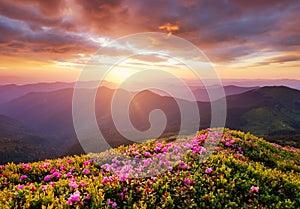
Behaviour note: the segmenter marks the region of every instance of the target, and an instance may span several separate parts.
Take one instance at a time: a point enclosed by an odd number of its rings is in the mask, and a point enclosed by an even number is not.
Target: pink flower
[[[258,193],[259,191],[259,187],[253,186],[251,186],[250,191],[252,193]]]
[[[50,164],[51,163],[45,163],[40,167],[44,168],[48,168]]]
[[[27,164],[22,163],[21,165],[22,167],[23,168],[28,171],[29,170],[31,169],[31,166]]]
[[[193,147],[192,150],[192,154],[201,154],[205,152],[207,150],[205,148],[200,146],[201,147],[195,146],[197,147]]]
[[[71,163],[73,163],[73,160],[69,159],[67,162],[70,164]]]
[[[44,178],[44,181],[50,181],[51,177],[50,175],[46,175]]]
[[[84,187],[88,185],[84,182],[80,182],[79,185],[82,187]]]
[[[117,206],[117,203],[116,202],[112,202],[109,198],[107,201],[108,205],[110,205],[114,208],[118,207]]]
[[[66,169],[66,166],[60,166],[60,170],[62,171]]]
[[[58,170],[54,167],[53,166],[50,170],[50,172],[51,174],[57,171]]]
[[[115,209],[117,207],[117,203],[115,201],[112,205],[113,208]]]
[[[70,172],[69,171],[66,175],[67,179],[68,178],[72,177],[72,173]]]
[[[88,174],[90,173],[90,170],[88,169],[83,169],[82,173],[87,175]]]
[[[207,168],[205,171],[206,174],[208,174],[212,172],[214,170],[211,168]]]
[[[81,201],[80,200],[80,192],[79,191],[75,191],[68,199],[67,203],[69,204],[67,205],[72,205],[73,203]]]
[[[162,142],[156,142],[157,147],[160,147],[161,148],[163,144]]]
[[[47,185],[43,185],[42,187],[42,191],[46,191],[48,187]]]
[[[107,201],[108,205],[111,205],[112,203],[112,202],[109,198]]]
[[[134,152],[135,158],[139,158],[140,157],[140,153],[137,151]]]
[[[92,161],[91,159],[86,161],[82,164],[85,166],[89,165]]]
[[[150,152],[144,152],[144,156],[147,157],[149,157],[151,155]]]
[[[120,181],[122,182],[126,180],[127,179],[127,175],[122,173],[119,178]]]
[[[119,161],[116,157],[112,159],[112,162],[118,164],[119,162]]]
[[[171,165],[170,161],[166,160],[164,163],[164,165],[169,166]]]
[[[180,160],[179,167],[185,170],[189,170],[187,169],[189,168],[185,162],[181,161]]]
[[[78,188],[78,184],[77,186],[76,182],[72,181],[69,183],[70,184],[68,185],[74,189]]]
[[[28,178],[27,175],[21,175],[20,178],[21,181]]]
[[[227,143],[226,141],[225,146],[227,146],[227,147],[231,145],[228,141]]]
[[[150,158],[146,158],[148,159],[145,159],[141,162],[143,162],[143,166],[146,167],[147,167],[154,161]]]
[[[17,188],[18,190],[22,190],[24,187],[24,185],[19,185]]]
[[[52,175],[53,178],[59,178],[63,175],[59,172],[54,172]]]
[[[90,198],[90,194],[87,194],[84,198],[85,200],[89,200]]]
[[[197,141],[198,140],[201,142],[205,142],[206,140],[206,135],[200,135],[197,137]]]
[[[159,152],[161,149],[162,148],[158,146],[154,148],[155,153],[156,152]]]
[[[166,146],[160,151],[164,153],[168,151],[168,147]]]
[[[188,186],[189,185],[193,182],[188,178],[184,181],[184,185]]]
[[[238,147],[238,149],[240,152],[244,152],[242,150],[242,147]]]
[[[102,181],[103,184],[105,184],[111,181],[110,180],[108,177],[104,177]]]

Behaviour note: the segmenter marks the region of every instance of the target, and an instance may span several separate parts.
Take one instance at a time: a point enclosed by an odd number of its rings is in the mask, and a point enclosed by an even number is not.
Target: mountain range
[[[73,88],[64,88],[51,91],[30,92],[4,103],[0,104],[0,136],[2,141],[12,140],[10,144],[17,143],[24,143],[28,149],[37,147],[45,150],[45,154],[34,154],[33,159],[28,159],[28,161],[39,159],[46,157],[56,157],[61,155],[82,153],[83,151],[79,145],[73,125],[72,112],[72,104]],[[300,147],[299,137],[300,133],[300,91],[295,89],[282,86],[264,87],[247,87],[225,86],[227,109],[226,127],[248,131],[259,136],[263,136],[267,139],[285,145],[289,145]],[[177,134],[180,127],[180,111],[174,98],[158,94],[152,91],[147,90],[137,93],[130,105],[129,113],[131,121],[135,128],[141,131],[147,130],[150,126],[149,117],[149,113],[154,109],[160,109],[164,111],[167,119],[167,126],[161,137],[173,135]],[[99,127],[106,139],[109,139],[109,144],[114,147],[124,144],[129,144],[133,142],[125,139],[116,129],[110,110],[112,97],[115,90],[107,87],[101,86],[98,91],[95,101],[95,112]],[[201,118],[200,129],[209,127],[211,119],[210,115],[211,111],[211,103],[206,101],[197,101]],[[2,153],[2,157],[5,153],[11,153],[10,157],[5,157],[2,163],[9,161],[17,161],[14,157],[14,151],[8,152],[9,148],[8,149],[3,141],[1,149],[6,151]],[[135,93],[124,90],[121,90],[120,96],[127,99]],[[205,90],[198,88],[193,91],[197,98],[205,98],[200,95]],[[92,93],[91,88],[81,89],[84,94],[88,94]],[[179,100],[187,104],[194,103],[194,101],[186,101],[181,99]]]

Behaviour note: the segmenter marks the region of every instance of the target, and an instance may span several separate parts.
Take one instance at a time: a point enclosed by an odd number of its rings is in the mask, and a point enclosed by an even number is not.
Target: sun
[[[117,83],[119,84],[123,82],[131,76],[136,72],[136,70],[123,68],[117,67],[113,69],[112,69],[106,77],[105,80],[111,81],[112,82]]]

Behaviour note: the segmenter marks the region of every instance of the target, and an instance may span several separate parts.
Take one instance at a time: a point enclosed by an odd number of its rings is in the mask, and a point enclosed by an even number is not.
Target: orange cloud
[[[177,25],[173,25],[169,23],[166,23],[160,26],[159,27],[160,30],[166,30],[168,33],[168,35],[171,35],[173,31],[177,31],[179,30],[179,26]]]

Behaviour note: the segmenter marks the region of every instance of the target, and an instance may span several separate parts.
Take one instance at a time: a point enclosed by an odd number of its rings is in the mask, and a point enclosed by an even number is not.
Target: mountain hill
[[[250,131],[255,134],[261,136],[267,136],[267,138],[276,140],[276,136],[283,135],[290,137],[294,135],[293,139],[288,142],[277,140],[278,143],[289,143],[289,145],[300,146],[299,132],[300,128],[300,92],[297,90],[282,86],[278,87],[264,87],[246,92],[242,94],[227,97],[228,114],[228,118],[226,126],[230,128],[237,128],[246,131]]]
[[[225,96],[229,96],[239,94],[241,94],[245,92],[259,88],[260,87],[242,87],[231,85],[226,86],[222,87],[224,91],[225,95]],[[207,90],[204,88],[197,88],[192,91],[195,96],[196,100],[197,101],[201,101],[206,102],[210,101],[210,99]],[[210,87],[211,89],[215,89],[216,92],[219,87]]]
[[[55,141],[56,139],[52,137],[48,136],[41,135],[35,132],[16,119],[2,115],[0,115],[0,164],[2,164],[13,161],[16,162],[30,162],[40,160],[47,158],[56,158],[62,154],[63,152],[60,153],[58,148],[56,146],[59,142]]]
[[[24,134],[25,131],[26,133],[26,129],[27,129],[24,124],[23,124],[19,121],[15,119],[4,115],[0,115],[0,137],[6,137],[20,135]]]
[[[258,87],[242,87],[233,85],[221,86],[210,86],[206,87],[200,86],[192,86],[194,85],[189,86],[189,89],[183,88],[180,86],[175,85],[177,84],[173,84],[172,86],[171,84],[172,90],[176,92],[176,96],[177,98],[189,101],[190,101],[208,102],[212,100],[209,97],[208,91],[217,92],[219,92],[224,91],[224,95],[227,96],[239,94],[255,89],[260,88]],[[162,96],[168,96],[168,94],[162,91],[156,90],[151,90],[154,92]],[[190,94],[190,90],[194,95],[194,98],[191,98],[189,92]],[[222,94],[221,96],[215,98],[215,100],[222,98]]]
[[[26,164],[22,163],[18,164],[11,163],[0,167],[0,208],[137,208],[275,208],[300,208],[300,150],[271,143],[247,133],[225,129],[223,133],[215,129],[208,129],[199,132],[195,135],[182,138],[176,141],[164,140],[153,140],[139,144],[123,146],[100,153],[91,153],[87,155],[69,157]]]

